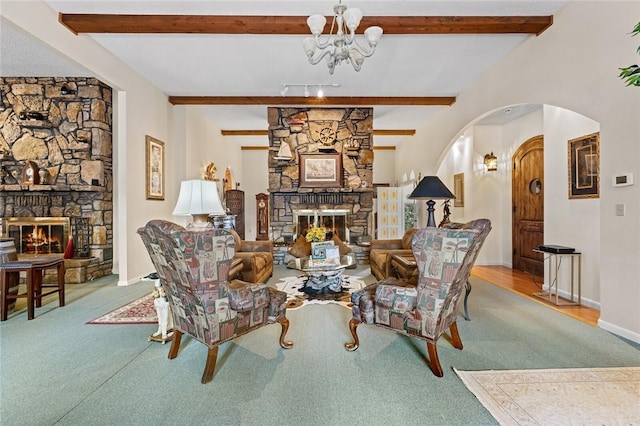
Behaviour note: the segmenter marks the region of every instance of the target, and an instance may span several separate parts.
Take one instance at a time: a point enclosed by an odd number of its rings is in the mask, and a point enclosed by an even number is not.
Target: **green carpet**
[[[339,305],[312,305],[287,312],[291,323],[287,337],[296,345],[287,351],[278,346],[279,325],[262,328],[220,347],[214,381],[204,386],[200,382],[207,350],[204,345],[185,337],[178,358],[167,360],[168,346],[146,341],[149,334],[157,329],[155,325],[93,326],[85,323],[151,291],[151,283],[147,281],[127,287],[118,287],[116,278],[107,278],[80,285],[68,285],[67,307],[59,308],[54,298],[45,299],[34,320],[28,322],[24,311],[13,312],[7,321],[0,323],[0,425],[171,425],[175,424],[248,425],[485,425],[498,424],[450,368],[461,370],[616,367],[640,366],[640,350],[605,331],[584,324],[536,303],[474,278],[469,304],[471,320],[457,322],[465,349],[456,351],[445,339],[438,342],[439,353],[445,377],[435,378],[427,366],[425,343],[373,326],[359,326],[360,348],[354,352],[345,351],[344,343],[350,341],[348,326],[350,311]],[[293,273],[283,267],[277,267],[269,284]],[[372,283],[368,267],[348,272]]]

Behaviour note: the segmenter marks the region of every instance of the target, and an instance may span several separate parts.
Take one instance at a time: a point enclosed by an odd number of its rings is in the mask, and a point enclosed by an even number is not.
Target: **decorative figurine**
[[[148,340],[158,342],[164,344],[173,337],[173,322],[170,310],[167,294],[159,279],[157,279],[152,293],[154,298],[154,304],[158,319],[158,330],[147,338]]]
[[[440,222],[439,227],[441,227],[445,224],[449,222],[450,210],[450,204],[449,206],[450,201],[451,200],[447,199],[443,202],[443,220]]]

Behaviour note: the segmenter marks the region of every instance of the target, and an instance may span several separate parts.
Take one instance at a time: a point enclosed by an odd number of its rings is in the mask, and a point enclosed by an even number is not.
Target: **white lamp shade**
[[[221,215],[227,214],[219,198],[217,186],[214,181],[202,180],[189,180],[181,182],[180,194],[172,215],[181,216],[196,215],[200,214]]]
[[[344,13],[344,18],[345,24],[350,31],[352,32],[356,30],[361,20],[363,15],[360,9],[356,8],[348,8]]]
[[[371,46],[376,46],[381,38],[383,31],[381,27],[377,26],[371,26],[366,29],[364,33],[368,41]]]
[[[308,57],[312,57],[315,52],[316,48],[316,43],[313,37],[308,37],[303,40],[303,47]]]
[[[326,23],[326,19],[323,15],[317,14],[316,15],[312,15],[308,17],[307,21],[307,25],[308,25],[311,32],[315,37],[321,34],[323,30]]]

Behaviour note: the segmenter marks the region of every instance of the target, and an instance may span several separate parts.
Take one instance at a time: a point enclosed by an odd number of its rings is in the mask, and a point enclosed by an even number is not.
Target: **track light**
[[[287,94],[290,87],[303,87],[303,97],[310,97],[311,93],[308,87],[317,87],[316,97],[320,98],[324,97],[324,87],[338,87],[341,85],[337,83],[323,84],[312,84],[306,83],[308,84],[283,84],[279,95],[284,96]]]

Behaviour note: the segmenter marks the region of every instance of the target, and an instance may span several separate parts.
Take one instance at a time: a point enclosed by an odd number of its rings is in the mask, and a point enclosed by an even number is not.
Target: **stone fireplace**
[[[332,220],[337,220],[343,230],[339,231],[341,239],[347,243],[354,242],[357,238],[371,234],[373,221],[373,190],[372,179],[373,165],[372,128],[373,108],[268,108],[269,136],[269,182],[271,230],[273,241],[288,241],[295,238],[309,223],[309,214],[299,212],[313,212],[314,221],[318,211],[341,212],[332,216]],[[301,155],[310,155],[336,152],[340,157],[340,168],[336,185],[300,186]],[[283,159],[279,154],[282,144],[287,144],[292,154],[292,159]],[[305,223],[300,222],[301,216],[307,218]]]
[[[45,248],[44,240],[51,240],[46,247],[52,253],[64,253],[69,235],[73,236],[75,257],[86,266],[86,280],[110,274],[113,266],[112,89],[97,79],[66,77],[1,77],[0,82],[1,101],[0,118],[0,217],[2,221],[2,233],[15,239],[17,250],[24,255],[39,253]]]

